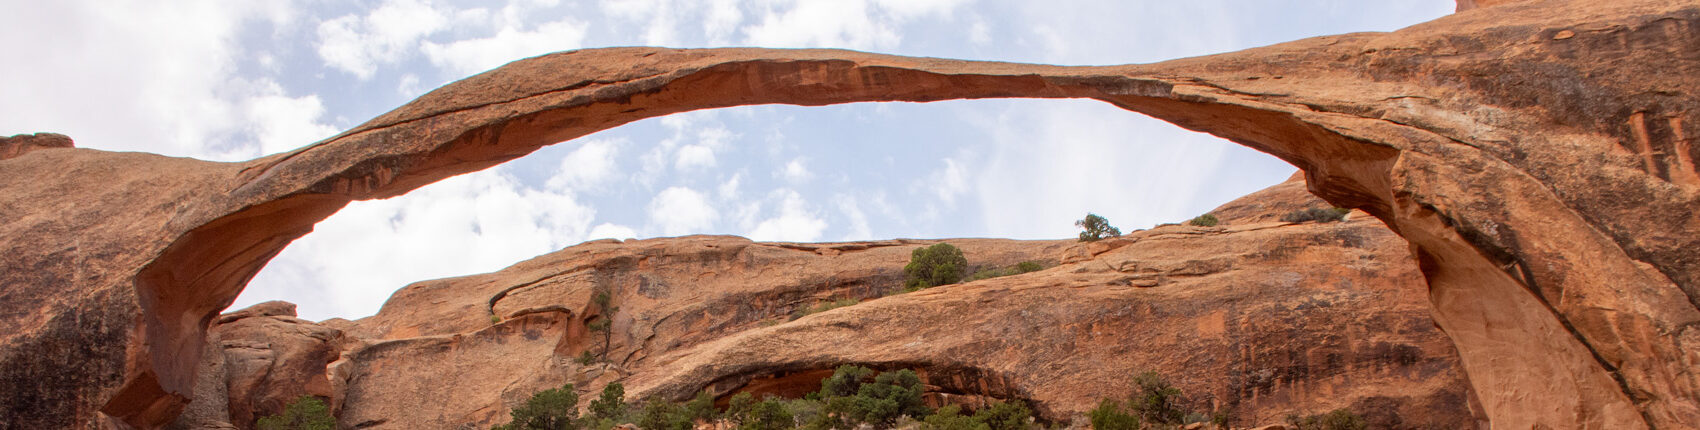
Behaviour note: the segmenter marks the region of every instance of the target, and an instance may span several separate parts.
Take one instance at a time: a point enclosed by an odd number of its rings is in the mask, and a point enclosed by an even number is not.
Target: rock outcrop
[[[1216,209],[1248,220],[1210,228],[1167,226],[1089,244],[1068,241],[946,240],[964,250],[975,269],[1009,267],[1023,261],[1041,261],[1049,270],[898,294],[911,251],[936,241],[903,240],[825,244],[762,243],[722,236],[591,242],[533,259],[495,273],[416,283],[398,291],[376,316],[309,331],[339,331],[352,337],[335,365],[320,353],[326,342],[279,345],[277,340],[305,330],[289,316],[257,318],[248,315],[283,313],[248,309],[222,317],[210,336],[224,347],[223,363],[249,362],[231,353],[269,344],[278,356],[316,357],[311,360],[259,360],[263,365],[202,372],[203,386],[230,386],[229,393],[253,393],[237,386],[282,385],[291,397],[306,391],[297,381],[326,382],[345,391],[318,394],[338,405],[341,425],[354,428],[484,428],[507,421],[507,410],[537,391],[572,382],[586,399],[612,380],[626,384],[630,397],[683,401],[703,389],[724,399],[740,391],[801,397],[840,364],[913,369],[925,377],[930,400],[981,406],[992,400],[1024,399],[1047,420],[1078,420],[1101,399],[1126,396],[1139,369],[1166,374],[1205,407],[1232,407],[1244,425],[1346,406],[1394,428],[1469,428],[1479,416],[1454,349],[1429,316],[1423,278],[1403,241],[1370,216],[1329,224],[1256,221],[1306,205],[1323,205],[1296,179]],[[228,404],[232,421],[211,424],[179,420],[180,429],[251,424],[256,397],[201,390],[190,410]],[[280,362],[317,364],[317,375],[276,372]],[[816,304],[848,299],[861,303],[804,316]],[[588,322],[603,317],[614,322],[608,336],[587,331]],[[608,314],[590,299],[596,293],[609,293],[618,311]],[[576,361],[583,353],[601,357],[606,339],[608,363]],[[274,332],[254,331],[252,321],[272,321]],[[222,358],[210,353],[203,366],[216,366]]]
[[[1471,384],[1493,424],[1513,428],[1700,428],[1700,261],[1692,250],[1700,246],[1700,174],[1694,167],[1700,69],[1700,4],[1651,0],[1512,2],[1468,11],[1395,32],[1321,37],[1232,53],[1144,65],[1067,67],[912,58],[829,50],[615,48],[567,52],[527,59],[451,84],[340,135],[288,153],[234,164],[74,148],[37,150],[0,161],[0,280],[0,398],[0,426],[35,428],[105,426],[157,428],[175,419],[192,396],[208,326],[266,260],[351,200],[391,197],[443,178],[492,166],[551,144],[644,118],[698,109],[769,103],[813,105],[866,101],[922,101],[1001,97],[1090,98],[1275,154],[1305,171],[1311,191],[1336,206],[1362,209],[1407,240],[1425,278],[1433,317],[1454,342]]]

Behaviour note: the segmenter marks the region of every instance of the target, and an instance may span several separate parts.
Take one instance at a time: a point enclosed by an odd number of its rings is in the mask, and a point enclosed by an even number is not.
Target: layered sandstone
[[[221,318],[210,337],[226,351],[203,365],[245,362],[231,353],[264,344],[292,359],[201,373],[204,385],[231,389],[200,391],[190,410],[228,406],[230,422],[194,421],[186,417],[222,416],[204,412],[186,415],[176,428],[247,428],[255,414],[256,380],[294,396],[329,382],[341,425],[356,428],[484,428],[506,421],[508,410],[534,392],[572,382],[587,399],[608,382],[623,382],[631,397],[682,401],[703,390],[724,398],[741,391],[799,397],[840,364],[914,369],[924,376],[930,400],[980,406],[992,400],[1026,400],[1048,421],[1078,420],[1101,399],[1125,396],[1137,370],[1159,371],[1195,397],[1200,408],[1232,407],[1242,426],[1273,421],[1288,414],[1351,408],[1390,428],[1469,428],[1478,413],[1454,349],[1428,316],[1423,279],[1404,243],[1374,218],[1362,216],[1332,224],[1232,221],[1213,228],[1166,226],[1088,245],[1071,241],[945,240],[963,250],[977,270],[1040,260],[1049,270],[898,294],[911,251],[936,241],[903,240],[824,244],[761,243],[725,236],[591,242],[530,260],[496,273],[416,283],[398,291],[377,316],[315,328],[355,337],[335,359],[317,354],[327,342],[278,345],[277,339],[303,331],[290,314],[256,319],[251,309]],[[1215,209],[1255,220],[1319,201],[1296,179]],[[598,317],[612,320],[607,364],[575,361],[583,353],[601,354],[604,337],[585,328]],[[803,309],[846,298],[864,302],[800,318]],[[616,310],[610,314],[590,300],[597,291],[611,294]],[[271,369],[313,366],[318,375],[280,373]],[[252,330],[253,321],[270,321],[277,334]]]
[[[1487,416],[1506,428],[1700,428],[1700,263],[1693,251],[1700,243],[1700,176],[1694,166],[1700,68],[1700,4],[1651,0],[1512,2],[1465,12],[1391,33],[1321,37],[1232,53],[1145,65],[1068,67],[912,58],[827,50],[617,48],[568,52],[527,59],[446,86],[341,135],[285,154],[235,164],[64,148],[31,151],[0,161],[0,275],[0,392],[0,425],[36,428],[115,426],[155,428],[171,421],[192,397],[207,327],[267,259],[351,200],[390,197],[449,176],[489,167],[551,144],[644,118],[697,109],[768,103],[815,105],[863,101],[921,101],[998,97],[1091,98],[1231,140],[1282,158],[1305,170],[1312,191],[1334,205],[1362,209],[1409,241],[1429,288],[1430,310],[1453,341]]]

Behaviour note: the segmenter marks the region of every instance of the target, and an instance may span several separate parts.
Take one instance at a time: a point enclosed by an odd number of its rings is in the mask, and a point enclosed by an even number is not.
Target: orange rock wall
[[[1434,318],[1455,342],[1472,385],[1495,425],[1513,428],[1700,428],[1700,260],[1692,256],[1700,244],[1700,173],[1693,170],[1700,78],[1700,6],[1685,1],[1521,1],[1454,15],[1391,33],[1320,37],[1233,53],[1145,65],[1065,67],[898,57],[830,50],[620,48],[569,52],[529,59],[446,86],[337,137],[285,154],[239,163],[214,163],[141,154],[53,148],[0,160],[0,254],[0,393],[0,415],[10,427],[57,428],[102,425],[155,428],[171,421],[192,397],[207,327],[267,259],[351,200],[390,197],[446,177],[492,166],[551,144],[636,120],[697,109],[768,103],[815,105],[864,101],[921,101],[999,97],[1092,98],[1211,134],[1284,158],[1305,171],[1311,191],[1333,204],[1365,210],[1408,241],[1428,282]]]

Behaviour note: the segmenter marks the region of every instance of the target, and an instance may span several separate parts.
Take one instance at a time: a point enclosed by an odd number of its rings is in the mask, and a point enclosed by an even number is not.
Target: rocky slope
[[[903,57],[830,50],[612,48],[565,52],[527,59],[446,86],[338,136],[284,154],[228,163],[0,141],[0,235],[0,370],[0,428],[158,428],[173,421],[193,397],[208,327],[269,258],[350,201],[396,196],[433,181],[499,164],[552,144],[636,120],[697,109],[768,103],[815,105],[867,101],[916,101],[1001,97],[1090,98],[1228,139],[1286,160],[1305,171],[1309,189],[1333,205],[1362,209],[1407,241],[1427,284],[1430,311],[1453,343],[1483,410],[1496,426],[1624,429],[1700,427],[1700,242],[1700,173],[1694,165],[1700,126],[1686,115],[1700,110],[1700,3],[1658,0],[1513,2],[1471,9],[1395,32],[1320,37],[1232,53],[1139,65],[1070,67]]]
[[[1051,267],[1045,271],[898,294],[910,252],[935,241],[904,240],[823,244],[762,243],[722,236],[591,242],[529,260],[496,273],[416,283],[398,291],[373,318],[315,324],[293,318],[292,306],[274,302],[226,315],[213,327],[203,362],[199,394],[174,428],[249,428],[254,417],[279,412],[286,401],[307,393],[332,400],[342,426],[353,428],[484,428],[506,421],[506,411],[534,392],[572,381],[587,399],[612,380],[625,383],[633,400],[651,396],[681,401],[704,389],[723,398],[742,391],[800,397],[839,364],[914,369],[924,375],[932,401],[979,405],[1004,398],[1028,400],[1047,420],[1077,420],[1101,398],[1124,396],[1138,370],[1157,370],[1205,404],[1236,408],[1244,425],[1273,421],[1289,413],[1351,407],[1392,428],[1467,428],[1477,424],[1456,351],[1428,317],[1423,280],[1403,242],[1371,216],[1330,224],[1246,221],[1268,211],[1322,204],[1296,179],[1216,209],[1231,221],[1215,228],[1166,226],[1096,243],[953,239],[977,268],[996,268],[1036,259]],[[586,330],[587,322],[611,316],[610,364],[583,364],[573,360],[586,351],[600,352],[602,335]],[[797,318],[801,309],[847,297],[864,303]],[[611,315],[591,301],[594,292],[609,292],[617,309]]]

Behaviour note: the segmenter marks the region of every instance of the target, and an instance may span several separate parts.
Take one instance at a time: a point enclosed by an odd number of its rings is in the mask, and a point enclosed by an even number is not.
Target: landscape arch
[[[637,120],[692,110],[756,104],[822,105],[853,102],[1004,98],[1082,98],[1099,100],[1272,154],[1304,170],[1312,192],[1336,205],[1366,210],[1409,241],[1428,282],[1433,317],[1454,341],[1476,393],[1493,424],[1516,428],[1680,428],[1700,426],[1700,330],[1700,262],[1691,256],[1700,239],[1692,138],[1700,60],[1700,6],[1634,0],[1606,5],[1571,3],[1516,4],[1463,13],[1393,33],[1321,37],[1234,53],[1144,65],[1073,67],[916,58],[833,50],[611,48],[565,52],[527,59],[446,86],[347,132],[301,149],[241,163],[217,163],[130,153],[2,148],[0,208],[31,208],[0,228],[0,240],[13,250],[0,274],[10,299],[0,350],[1,388],[18,395],[0,401],[0,414],[43,427],[85,426],[102,422],[154,429],[171,421],[188,401],[207,326],[272,256],[350,201],[392,197],[438,180],[500,164],[552,144]],[[127,181],[97,173],[129,170]]]

